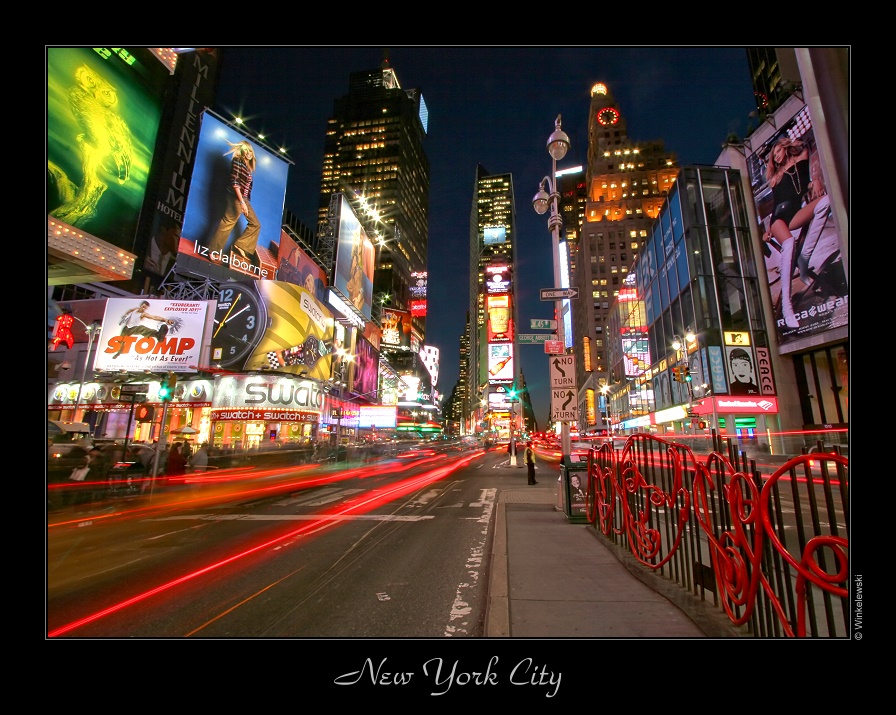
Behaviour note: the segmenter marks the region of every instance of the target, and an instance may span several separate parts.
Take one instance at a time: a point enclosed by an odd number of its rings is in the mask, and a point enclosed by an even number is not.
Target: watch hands
[[[242,296],[242,294],[238,294],[236,300],[232,304],[213,335],[213,337],[216,337],[218,333],[230,317],[230,313],[231,313]]]
[[[242,313],[250,309],[251,306],[247,305],[240,310],[232,315],[228,320],[232,320]]]
[[[236,318],[242,313],[250,309],[251,306],[246,305],[246,306],[232,315],[228,318],[227,318],[225,322],[229,322]],[[217,329],[215,334],[217,334]],[[219,326],[219,330],[220,328],[221,326]]]

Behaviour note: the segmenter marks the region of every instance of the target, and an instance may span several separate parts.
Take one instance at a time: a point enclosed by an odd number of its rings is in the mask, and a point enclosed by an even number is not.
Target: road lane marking
[[[302,520],[335,521],[367,520],[378,521],[397,521],[412,522],[433,519],[435,516],[367,515],[322,515],[318,514],[298,515],[285,514],[281,515],[271,514],[264,515],[254,514],[186,514],[182,515],[174,515],[151,519],[155,521],[191,520],[218,521],[295,521]]]
[[[477,501],[471,502],[470,506],[481,508],[481,513],[478,521],[484,525],[481,532],[482,538],[479,542],[472,545],[465,566],[469,580],[459,583],[456,589],[455,597],[444,633],[444,637],[465,636],[470,635],[471,624],[468,618],[472,610],[466,598],[468,590],[475,587],[479,578],[485,552],[489,523],[495,507],[497,490],[493,488],[481,489],[481,498]]]

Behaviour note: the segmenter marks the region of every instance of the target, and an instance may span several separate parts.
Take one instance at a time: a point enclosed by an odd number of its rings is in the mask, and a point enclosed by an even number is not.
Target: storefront
[[[206,379],[183,380],[178,383],[167,408],[158,396],[159,379],[136,382],[118,383],[96,382],[60,382],[48,390],[48,419],[76,420],[90,424],[91,437],[110,439],[127,439],[132,442],[151,442],[159,439],[162,430],[168,435],[188,425],[197,430],[194,437],[197,443],[207,440],[209,435],[212,382]],[[136,393],[136,398],[132,403],[125,392]],[[159,429],[164,413],[165,425]]]
[[[269,375],[257,374],[219,376],[215,378],[214,394],[210,416],[211,424],[211,445],[218,448],[238,451],[260,448],[268,444],[310,445],[317,441],[325,395],[317,382],[282,374]]]

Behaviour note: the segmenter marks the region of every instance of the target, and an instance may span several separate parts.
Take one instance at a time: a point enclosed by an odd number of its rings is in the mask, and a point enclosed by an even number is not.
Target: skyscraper
[[[648,235],[652,223],[659,214],[665,198],[678,173],[678,159],[660,141],[638,142],[629,139],[624,114],[606,84],[598,83],[592,87],[588,126],[589,139],[586,172],[586,199],[584,219],[575,249],[573,283],[579,290],[579,299],[573,302],[573,316],[580,415],[586,414],[587,392],[597,393],[601,386],[624,378],[610,374],[608,347],[611,337],[606,334],[613,299],[624,285],[628,271]],[[589,427],[584,418],[580,423],[580,429]]]
[[[368,235],[373,237],[377,247],[373,289],[373,319],[378,320],[381,306],[411,312],[415,343],[421,344],[425,337],[425,278],[427,270],[429,191],[429,164],[423,146],[428,120],[428,112],[420,90],[402,88],[386,56],[380,68],[350,74],[348,94],[335,100],[333,116],[327,121],[318,215],[321,229],[316,250],[326,264],[332,262],[333,238],[326,230],[333,195],[339,192],[345,195]],[[418,369],[416,352],[393,353],[384,350],[392,366],[401,371]],[[422,280],[424,299],[419,300]]]
[[[498,413],[501,426],[508,425],[509,407],[504,398],[518,381],[519,370],[515,344],[517,320],[513,270],[516,256],[515,211],[512,176],[508,174],[491,174],[479,164],[476,170],[470,221],[470,287],[469,358],[467,391],[470,407],[477,422],[489,410]],[[487,409],[482,411],[482,401],[486,401]]]

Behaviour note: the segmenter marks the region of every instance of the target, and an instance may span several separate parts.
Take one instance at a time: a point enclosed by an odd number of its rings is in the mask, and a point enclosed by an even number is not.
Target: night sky
[[[633,141],[662,141],[681,164],[714,164],[728,135],[746,136],[755,101],[744,47],[477,47],[473,46],[431,47],[392,46],[387,50],[401,87],[420,89],[429,111],[429,124],[424,146],[430,165],[428,318],[425,344],[440,348],[441,362],[437,390],[447,396],[458,380],[459,340],[465,325],[469,279],[469,223],[477,163],[493,174],[512,173],[519,245],[515,279],[520,332],[543,332],[529,329],[530,318],[553,318],[553,302],[540,302],[538,289],[554,287],[548,216],[535,214],[530,201],[552,166],[545,144],[559,113],[572,147],[557,169],[586,165],[590,87],[598,81],[606,84],[615,97]],[[250,47],[224,47],[218,96],[213,110],[226,120],[240,114],[251,133],[264,133],[271,148],[284,147],[294,164],[289,170],[285,207],[315,231],[326,121],[334,113],[334,100],[348,93],[350,73],[380,68],[384,53],[383,46],[324,47],[304,46]],[[519,354],[539,428],[545,429],[549,416],[548,358],[540,345],[520,346]]]

